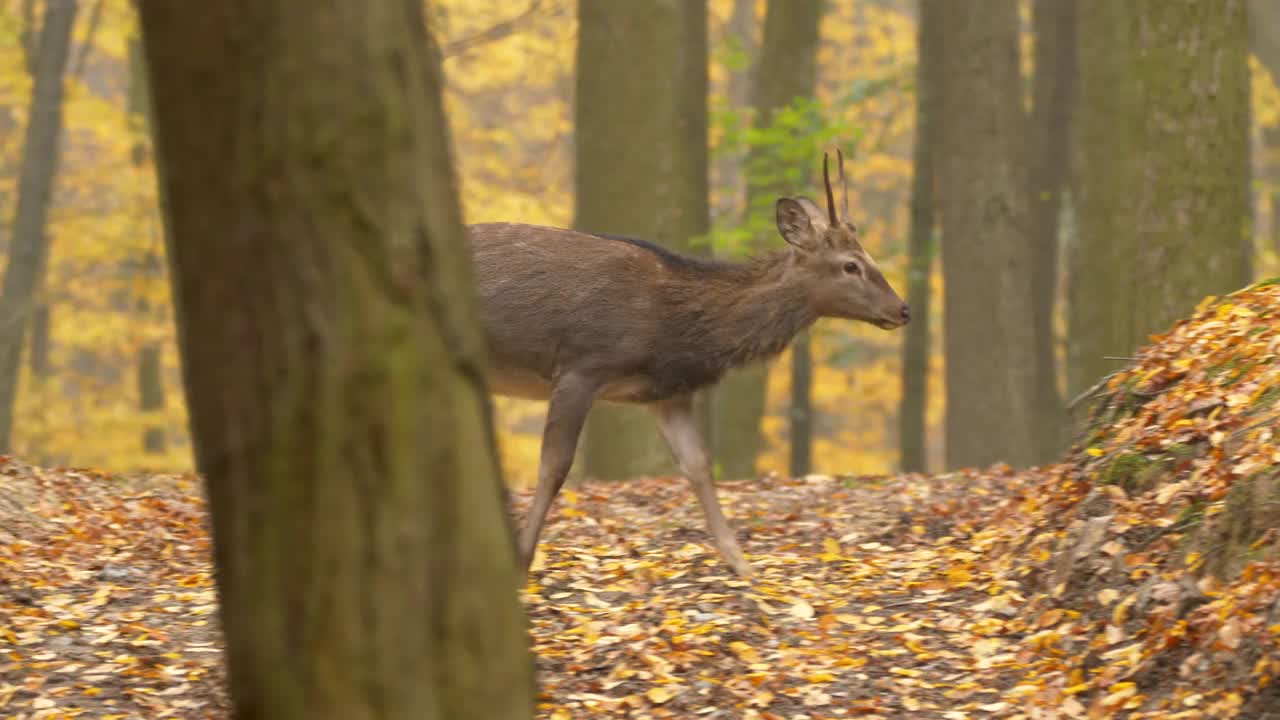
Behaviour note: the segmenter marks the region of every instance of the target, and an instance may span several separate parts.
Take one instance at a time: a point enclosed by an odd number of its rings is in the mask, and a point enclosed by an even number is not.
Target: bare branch
[[[442,48],[442,55],[447,58],[459,55],[477,46],[497,41],[506,38],[515,32],[520,24],[535,14],[542,4],[542,0],[531,0],[529,6],[521,13],[509,19],[496,24],[471,36],[449,43]]]

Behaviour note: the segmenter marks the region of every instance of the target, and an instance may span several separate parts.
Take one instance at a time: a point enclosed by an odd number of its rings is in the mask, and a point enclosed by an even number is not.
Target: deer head
[[[837,212],[828,170],[828,155],[824,152],[823,167],[827,206],[825,215],[815,202],[805,197],[783,197],[776,202],[776,222],[783,239],[792,246],[792,272],[797,273],[793,279],[804,287],[813,311],[820,316],[865,321],[887,330],[903,327],[909,320],[909,307],[888,283],[872,257],[860,244],[855,227],[848,219],[848,193],[843,168],[843,154],[838,150],[838,166],[843,198],[841,213]]]

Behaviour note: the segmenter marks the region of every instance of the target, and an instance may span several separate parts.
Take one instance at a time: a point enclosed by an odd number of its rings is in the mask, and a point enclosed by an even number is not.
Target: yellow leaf
[[[971,582],[973,578],[970,571],[962,567],[952,567],[947,573],[947,579],[953,586],[960,585]]]
[[[1095,447],[1091,447],[1086,450],[1087,454],[1094,457],[1098,457],[1104,454],[1102,449]]]
[[[655,704],[661,704],[665,703],[673,698],[674,694],[665,687],[661,686],[656,686],[649,689],[646,693],[646,697]]]
[[[734,641],[729,643],[730,650],[742,661],[748,663],[755,663],[760,662],[761,658],[755,648],[742,641]]]
[[[806,678],[807,682],[814,683],[833,682],[836,678],[832,673],[824,671],[819,671],[818,672],[810,673]]]
[[[1137,694],[1137,688],[1134,682],[1119,682],[1112,685],[1111,690],[1101,701],[1104,706],[1116,705]]]

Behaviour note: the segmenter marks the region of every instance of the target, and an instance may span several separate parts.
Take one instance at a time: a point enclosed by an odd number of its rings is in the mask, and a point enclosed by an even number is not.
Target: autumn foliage
[[[1280,457],[1273,441],[1280,412],[1280,283],[1264,283],[1204,303],[1196,314],[1160,336],[1082,402],[1079,443],[1058,465],[1016,474],[1002,466],[937,476],[765,478],[720,486],[759,576],[749,582],[733,578],[706,543],[696,505],[683,482],[674,478],[579,486],[557,502],[525,596],[539,668],[541,717],[910,718],[1259,718],[1280,702],[1280,537]],[[9,717],[224,717],[216,619],[203,506],[191,478],[115,476],[34,468],[9,459],[0,496],[0,714]],[[522,512],[529,498],[519,494],[512,510]]]

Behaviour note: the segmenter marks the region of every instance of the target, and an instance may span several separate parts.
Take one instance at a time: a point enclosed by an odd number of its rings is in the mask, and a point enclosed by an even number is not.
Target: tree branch
[[[521,13],[507,20],[498,23],[469,37],[449,43],[442,48],[443,57],[452,57],[463,53],[477,46],[497,41],[507,37],[514,33],[520,24],[536,13],[542,4],[542,0],[532,0],[527,8]]]

